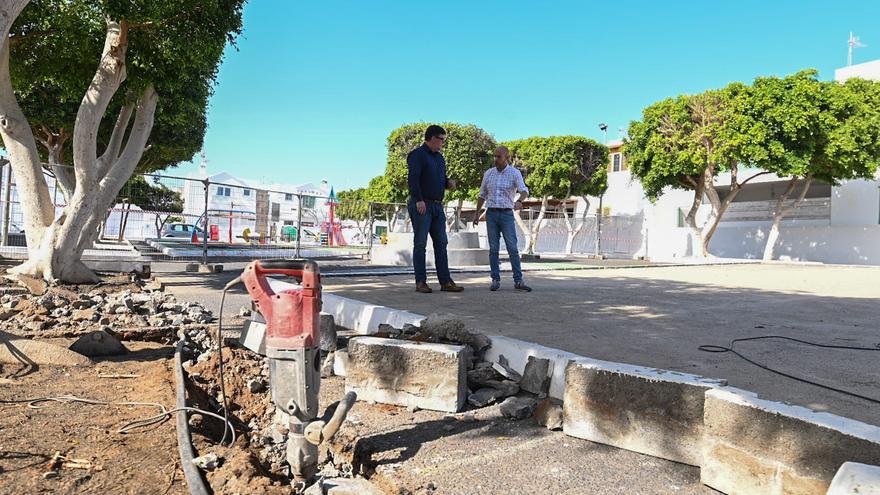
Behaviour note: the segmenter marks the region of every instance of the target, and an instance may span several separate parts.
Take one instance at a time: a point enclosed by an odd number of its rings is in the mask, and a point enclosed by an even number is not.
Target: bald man
[[[529,292],[533,290],[523,282],[520,258],[517,245],[516,228],[514,211],[522,209],[522,202],[528,195],[528,189],[520,172],[509,163],[509,149],[503,146],[498,146],[494,154],[495,166],[485,172],[482,180],[474,223],[475,228],[479,223],[480,215],[484,202],[487,208],[486,218],[491,276],[490,291],[497,291],[500,287],[500,264],[499,259],[500,237],[503,236],[513,272],[514,289]],[[515,199],[517,192],[520,196]]]

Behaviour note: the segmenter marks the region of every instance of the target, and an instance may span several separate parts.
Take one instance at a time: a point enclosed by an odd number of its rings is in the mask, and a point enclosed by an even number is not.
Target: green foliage
[[[734,83],[721,90],[708,91],[697,95],[683,95],[652,104],[643,111],[642,119],[631,123],[624,149],[632,174],[640,180],[649,198],[655,201],[667,187],[693,190],[699,177],[706,172],[713,178],[720,172],[733,170],[743,166],[774,173],[781,177],[804,177],[809,175],[824,182],[833,184],[842,179],[872,178],[877,169],[880,150],[880,84],[856,79],[842,84],[818,80],[816,70],[806,70],[784,78],[769,77],[758,78],[750,85]]]
[[[244,0],[32,0],[17,20],[12,30],[11,73],[18,100],[38,138],[44,136],[43,127],[55,132],[64,129],[67,135],[72,135],[76,113],[98,65],[107,27],[106,19],[129,23],[130,27],[127,54],[127,78],[107,109],[99,136],[99,148],[106,144],[120,108],[126,103],[134,100],[149,83],[154,85],[159,98],[150,144],[139,165],[139,171],[158,170],[190,159],[201,148],[206,126],[206,109],[226,44],[234,41],[241,31],[241,17]],[[67,145],[64,156],[69,161],[71,147]]]
[[[725,105],[727,93],[722,91],[710,91],[697,95],[684,95],[664,100],[651,105],[644,110],[642,121],[632,121],[629,127],[628,137],[623,148],[632,174],[640,180],[648,198],[654,201],[660,196],[665,188],[694,189],[693,182],[712,164],[714,168],[713,177],[729,163],[729,148],[722,138],[724,131]]]
[[[393,187],[387,175],[383,175],[372,178],[364,194],[365,199],[369,201],[383,203],[397,203],[404,202],[407,196],[406,183],[406,178],[404,175],[404,185],[403,189]]]
[[[117,197],[117,203],[127,198],[130,203],[138,206],[147,211],[169,212],[182,213],[184,206],[184,201],[181,194],[168,188],[162,184],[152,185],[141,175],[135,175],[126,183]]]
[[[555,136],[553,137],[534,137],[502,143],[509,148],[513,163],[523,174],[531,196],[563,198],[587,195],[599,196],[607,189],[607,173],[608,147],[590,139],[578,136]]]
[[[340,220],[352,220],[358,222],[369,219],[369,201],[366,199],[368,191],[364,188],[360,188],[350,190],[340,191],[337,196],[339,203],[335,209],[336,214]]]
[[[493,154],[496,143],[493,137],[482,129],[472,124],[465,125],[453,123],[444,123],[440,124],[447,132],[447,140],[442,151],[446,160],[448,177],[457,181],[457,189],[447,191],[446,196],[447,200],[461,199],[466,200],[476,200],[484,171],[493,165]],[[388,147],[386,174],[387,186],[392,192],[390,201],[405,201],[408,194],[407,179],[408,170],[406,160],[407,154],[424,142],[424,134],[427,124],[405,124],[392,132],[388,139]]]

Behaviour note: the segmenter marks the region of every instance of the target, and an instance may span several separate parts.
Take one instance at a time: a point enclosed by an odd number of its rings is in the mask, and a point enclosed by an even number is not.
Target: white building
[[[208,191],[207,206],[211,225],[218,225],[220,233],[219,241],[240,242],[244,230],[248,228],[252,236],[257,237],[261,234],[273,240],[292,240],[285,237],[290,230],[283,228],[295,226],[301,217],[304,234],[320,232],[321,223],[329,219],[329,207],[325,204],[331,188],[326,180],[318,184],[308,183],[296,185],[277,183],[266,183],[242,179],[225,172],[209,175],[204,161],[196,173],[192,174],[184,187],[184,212],[188,222],[195,222],[205,211],[205,200],[203,180],[207,178],[210,184]],[[297,200],[302,197],[302,206]]]
[[[803,204],[782,220],[776,251],[777,259],[852,264],[880,264],[880,180],[845,180],[838,186],[813,183]],[[606,214],[640,217],[644,224],[646,240],[637,255],[645,255],[656,260],[668,260],[694,255],[694,244],[683,220],[693,201],[693,191],[670,190],[653,205],[648,201],[638,180],[631,176],[624,157],[620,152],[621,140],[608,143],[611,153],[609,168],[608,189],[601,200]],[[761,259],[772,220],[772,211],[778,197],[788,185],[788,178],[767,175],[756,178],[741,191],[724,216],[710,244],[710,252],[715,256],[731,258]],[[880,60],[836,70],[835,80],[842,81],[853,77],[880,80]],[[723,174],[714,181],[722,196],[729,183],[729,174]],[[710,208],[705,200],[701,213],[703,219]],[[591,198],[591,209],[598,209],[598,198]],[[749,171],[740,171],[740,181],[750,176]]]

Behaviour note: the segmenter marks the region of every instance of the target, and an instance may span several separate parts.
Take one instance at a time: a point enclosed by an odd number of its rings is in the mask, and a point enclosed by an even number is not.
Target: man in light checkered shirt
[[[514,287],[518,290],[530,292],[531,288],[524,284],[523,280],[517,243],[514,211],[522,209],[522,202],[528,195],[528,189],[520,172],[509,163],[509,149],[500,145],[494,152],[495,166],[484,172],[477,205],[474,226],[478,225],[483,205],[487,206],[486,218],[491,276],[490,291],[497,291],[500,287],[500,267],[499,259],[500,237],[503,236],[513,272]],[[517,192],[520,196],[514,200]]]

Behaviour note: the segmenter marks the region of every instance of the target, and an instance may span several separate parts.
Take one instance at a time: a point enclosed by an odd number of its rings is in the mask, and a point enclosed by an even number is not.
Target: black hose
[[[182,363],[182,356],[184,341],[182,337],[177,344],[175,355],[175,370],[176,404],[177,409],[176,416],[176,425],[178,445],[181,464],[191,495],[207,495],[212,493],[207,487],[200,471],[193,463],[195,455],[191,438],[186,410],[182,409],[186,407],[186,393],[185,380]]]
[[[701,351],[715,353],[722,353],[729,352],[749,363],[763,369],[782,376],[804,383],[860,399],[873,403],[880,404],[880,399],[866,396],[850,391],[829,386],[777,370],[753,360],[733,349],[734,345],[738,342],[771,339],[787,340],[806,345],[823,348],[852,350],[863,351],[880,351],[880,344],[876,344],[872,347],[850,346],[844,345],[824,344],[811,342],[795,338],[776,335],[767,335],[763,336],[759,336],[734,339],[730,342],[729,347],[714,345],[701,345],[697,347]]]

